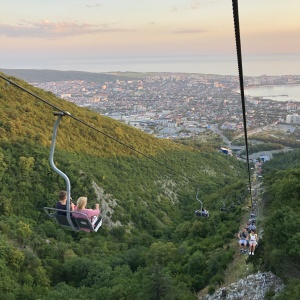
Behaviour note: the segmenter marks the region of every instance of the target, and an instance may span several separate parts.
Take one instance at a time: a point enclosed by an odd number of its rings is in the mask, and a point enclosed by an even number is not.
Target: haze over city
[[[97,67],[92,68],[93,64],[99,65],[99,71],[147,71],[147,66],[139,69],[136,59],[141,57],[141,63],[145,63],[145,57],[161,57],[153,63],[159,65],[162,71],[184,72],[189,69],[183,64],[176,66],[176,61],[183,57],[189,65],[191,72],[195,71],[192,67],[194,61],[199,64],[210,61],[216,68],[211,67],[212,72],[221,74],[234,73],[229,64],[234,65],[236,55],[232,8],[232,1],[218,0],[144,0],[134,1],[108,0],[84,1],[80,0],[50,1],[31,0],[27,1],[16,0],[1,3],[0,8],[2,13],[0,25],[1,60],[0,68],[32,68],[75,69],[78,62],[77,70],[97,71]],[[264,0],[265,1],[255,0],[251,1],[239,1],[239,10],[242,48],[246,75],[275,74],[296,74],[300,67],[299,59],[300,55],[300,21],[298,15],[300,8],[300,2],[295,0],[280,1]],[[266,63],[265,67],[254,74],[259,65]],[[120,58],[128,58],[126,64],[120,62]],[[198,71],[210,71],[210,65]],[[151,64],[148,60],[149,71],[155,71]],[[190,56],[188,63],[185,58]],[[108,70],[113,67],[120,68]]]

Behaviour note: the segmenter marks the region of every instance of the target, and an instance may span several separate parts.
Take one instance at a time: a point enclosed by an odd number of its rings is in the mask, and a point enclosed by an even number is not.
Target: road
[[[287,152],[292,150],[294,150],[288,147],[286,147],[280,150],[263,151],[259,152],[249,155],[250,160],[251,159],[256,159],[260,158],[261,155],[266,155],[270,157],[271,160],[273,156],[273,154],[283,152]],[[218,124],[211,124],[211,129],[214,133],[219,135],[222,139],[225,145],[231,149],[232,148],[231,143],[231,141],[225,136],[223,134],[218,128]],[[272,130],[276,130],[276,125],[272,124],[260,128],[256,128],[247,132],[248,137],[254,134],[266,131]],[[241,150],[245,150],[245,146],[244,146],[233,147]],[[242,138],[241,137],[245,138],[244,137],[244,133],[241,134],[236,137]]]

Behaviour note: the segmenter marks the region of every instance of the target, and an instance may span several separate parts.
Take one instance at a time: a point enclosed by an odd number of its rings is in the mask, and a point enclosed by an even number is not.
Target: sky
[[[31,68],[47,66],[66,60],[87,59],[95,59],[101,57],[125,57],[193,55],[207,55],[219,57],[221,55],[236,55],[232,7],[232,1],[228,0],[25,0],[0,1],[0,68]],[[300,20],[299,16],[300,0],[239,0],[239,11],[242,51],[246,58],[252,55],[285,55],[292,58],[300,53]]]

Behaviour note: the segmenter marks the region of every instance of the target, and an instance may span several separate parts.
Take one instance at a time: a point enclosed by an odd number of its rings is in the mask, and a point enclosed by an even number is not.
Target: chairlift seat
[[[78,225],[79,230],[86,231],[88,232],[91,231],[97,232],[100,227],[101,227],[102,223],[102,217],[97,217],[92,223],[85,214],[81,213],[82,214],[85,216],[79,217],[80,218],[76,217],[74,218],[76,221]],[[76,214],[79,214],[79,212],[76,212]]]
[[[64,227],[71,230],[80,231],[80,230],[88,232],[90,231],[97,232],[100,227],[101,227],[103,219],[99,215],[92,223],[89,219],[85,214],[80,212],[76,212],[77,215],[83,215],[80,217],[75,217],[71,215],[75,212],[53,208],[48,207],[44,207],[44,209],[47,214],[50,218],[54,218],[60,226]],[[70,224],[69,219],[68,221],[67,213],[70,213],[70,219],[72,223]],[[65,213],[65,215],[57,214],[58,210]]]
[[[64,215],[54,214],[54,218],[56,219],[57,223],[61,225],[62,226],[66,227],[70,227],[71,229],[71,227],[68,220],[66,215]],[[77,223],[74,217],[71,216],[70,218],[72,223],[76,229],[78,227]]]
[[[196,216],[199,217],[209,217],[209,212],[207,211],[196,210],[195,213]]]

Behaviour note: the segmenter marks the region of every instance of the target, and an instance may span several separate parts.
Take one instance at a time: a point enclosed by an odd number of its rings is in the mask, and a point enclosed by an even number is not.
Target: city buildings
[[[160,137],[171,138],[189,137],[200,133],[210,127],[211,124],[217,124],[219,129],[231,131],[237,133],[243,131],[243,119],[238,77],[234,76],[211,75],[178,73],[151,73],[142,78],[101,82],[91,82],[83,80],[79,80],[33,83],[37,87],[47,90],[64,99],[71,101],[80,106],[85,106],[100,113]],[[300,109],[300,102],[290,101],[276,101],[246,96],[247,125],[248,129],[256,128],[268,125],[281,123],[300,124],[300,117],[298,113]],[[245,77],[245,86],[296,84],[300,84],[300,76],[264,76],[257,77]]]

